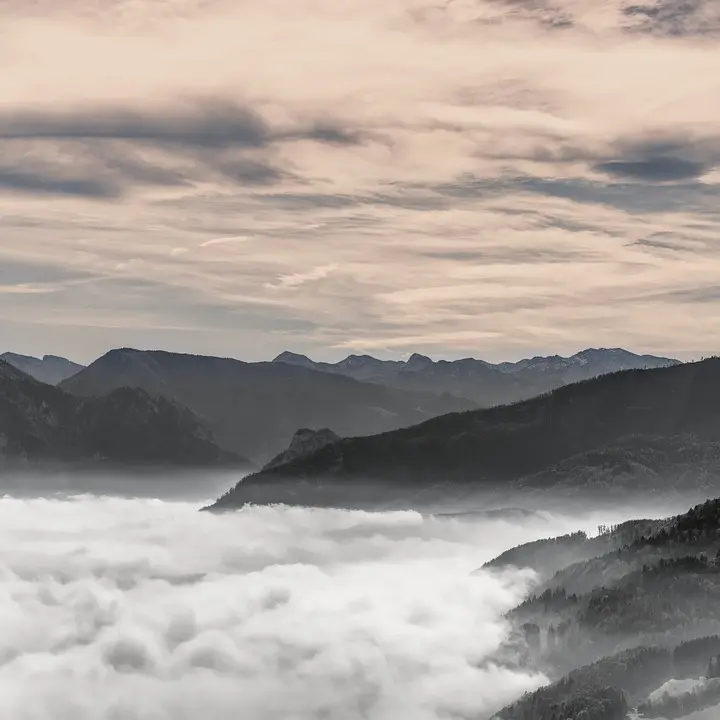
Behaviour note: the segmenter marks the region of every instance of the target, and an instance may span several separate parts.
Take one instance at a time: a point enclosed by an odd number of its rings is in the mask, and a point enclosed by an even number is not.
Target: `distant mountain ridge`
[[[381,360],[368,355],[351,355],[337,363],[315,362],[306,356],[288,352],[281,353],[273,361],[345,376],[397,388],[450,394],[471,399],[484,407],[506,404],[529,398],[565,385],[621,370],[657,368],[679,364],[679,360],[649,355],[638,355],[623,349],[589,348],[569,357],[553,356],[528,358],[519,361],[494,364],[481,360],[468,358],[452,361],[434,361],[428,357],[415,353],[407,361]]]
[[[153,395],[162,395],[192,410],[210,431],[220,447],[249,458],[258,464],[264,464],[285,449],[299,428],[319,429],[328,428],[344,437],[370,434],[413,425],[435,416],[478,407],[472,401],[447,395],[399,390],[310,369],[279,363],[247,363],[233,359],[124,348],[111,351],[62,384],[62,389],[79,396],[101,395],[124,386],[141,388]]]
[[[191,411],[162,397],[154,397],[138,388],[120,388],[99,397],[79,398],[33,378],[0,359],[0,468],[38,462],[154,466],[190,466],[247,465],[241,457],[220,450]]]
[[[537,488],[581,484],[587,491],[599,477],[602,490],[614,490],[616,478],[628,490],[639,477],[650,490],[669,484],[717,483],[720,473],[720,358],[652,370],[619,372],[561,388],[548,394],[513,405],[446,415],[413,427],[370,437],[345,439],[245,479],[216,503],[216,509],[237,507],[245,503],[331,504],[340,501],[367,507],[375,499],[388,496],[418,499],[424,491],[444,492],[443,488],[477,489],[525,484]],[[372,487],[378,498],[352,497],[352,490]]]
[[[41,358],[6,352],[0,355],[0,359],[10,364],[39,381],[51,385],[56,385],[81,371],[85,366],[73,362],[65,358],[52,355],[45,355]]]

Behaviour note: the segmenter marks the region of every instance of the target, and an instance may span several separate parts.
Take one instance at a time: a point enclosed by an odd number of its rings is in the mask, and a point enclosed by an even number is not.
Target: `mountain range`
[[[120,388],[100,396],[83,399],[69,394],[58,388],[38,381],[4,361],[0,360],[0,467],[21,467],[29,461],[53,463],[59,462],[133,466],[211,466],[230,465],[239,467],[246,464],[240,457],[223,451],[217,446],[192,412],[162,397],[153,397],[139,388]]]
[[[35,358],[6,352],[7,364],[78,399],[104,397],[124,387],[142,390],[150,397],[186,409],[222,452],[229,452],[259,467],[271,460],[281,474],[290,460],[301,462],[311,448],[320,449],[314,432],[324,428],[324,452],[334,452],[337,443],[328,443],[328,438],[363,438],[417,425],[424,434],[424,421],[441,416],[449,418],[440,423],[452,428],[454,413],[475,410],[484,405],[510,401],[517,394],[531,393],[589,375],[600,375],[624,369],[657,365],[675,366],[677,361],[618,350],[587,350],[569,358],[554,356],[493,365],[479,360],[438,361],[415,355],[406,362],[384,361],[366,356],[353,356],[335,365],[315,363],[306,358],[285,353],[272,362],[248,363],[231,359],[125,348],[111,351],[86,367],[55,356]],[[456,473],[458,462],[447,455],[455,453],[438,437],[439,449],[417,476],[421,479],[424,473]],[[655,446],[658,452],[645,465],[669,462],[667,445]],[[414,459],[409,458],[405,469],[415,475]],[[466,391],[484,399],[480,403],[461,394]],[[545,465],[529,468],[540,473],[550,471]],[[395,478],[397,468],[390,463],[386,471]],[[364,440],[358,439],[349,446],[364,447]],[[566,455],[557,455],[557,463],[568,462]],[[554,471],[562,482],[563,465]],[[462,428],[453,442],[461,443]],[[620,446],[616,453],[623,454],[627,448]],[[592,457],[583,464],[593,466]],[[424,439],[417,458],[422,456]],[[578,446],[578,453],[589,449]],[[379,454],[378,463],[386,462]]]
[[[334,504],[340,497],[351,506],[366,507],[383,499],[404,500],[405,506],[414,507],[423,495],[444,495],[486,488],[579,486],[590,491],[598,479],[597,490],[681,487],[712,485],[720,475],[720,359],[714,358],[700,362],[656,369],[619,372],[564,387],[547,394],[512,405],[443,415],[412,427],[367,437],[341,439],[244,479],[214,504],[216,509],[236,507],[245,503]]]
[[[482,407],[512,403],[544,393],[562,386],[621,370],[656,368],[679,364],[677,360],[649,355],[638,355],[623,349],[598,349],[590,348],[569,357],[556,355],[544,357],[539,356],[518,361],[495,364],[472,358],[449,361],[437,360],[415,353],[406,361],[383,361],[368,355],[351,355],[337,363],[315,362],[306,356],[287,352],[281,353],[273,362],[294,365],[406,390],[426,391],[439,394],[446,393],[470,399]]]
[[[118,349],[108,353],[60,385],[66,392],[83,397],[101,395],[124,386],[140,388],[153,395],[161,395],[190,409],[208,429],[221,448],[237,453],[259,464],[264,463],[286,448],[298,428],[330,428],[341,436],[366,435],[412,425],[435,416],[476,407],[472,401],[447,395],[399,390],[335,375],[278,363],[247,363],[232,359],[130,349]]]
[[[46,355],[41,358],[17,354],[10,352],[6,352],[0,355],[0,359],[6,362],[41,382],[52,385],[56,385],[78,373],[84,366],[73,362],[65,358],[52,355]]]

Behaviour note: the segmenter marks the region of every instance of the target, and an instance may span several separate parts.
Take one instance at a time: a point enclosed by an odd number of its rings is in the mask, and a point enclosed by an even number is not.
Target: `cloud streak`
[[[337,358],[344,348],[481,356],[494,361],[545,352],[571,353],[584,345],[628,345],[647,352],[716,351],[719,310],[709,301],[700,315],[676,299],[720,273],[718,198],[720,194],[720,59],[713,43],[719,18],[712,2],[663,0],[629,6],[619,1],[531,2],[403,0],[390,6],[377,0],[274,0],[268,3],[178,0],[161,5],[103,0],[89,8],[81,3],[25,5],[5,2],[0,15],[14,32],[1,51],[6,74],[0,80],[0,263],[50,263],[59,271],[72,269],[95,279],[59,302],[17,294],[12,315],[0,320],[0,331],[19,352],[66,352],[88,361],[111,345],[161,343],[166,348],[265,359],[289,347],[316,357]],[[23,322],[40,323],[43,312],[52,320],[50,349],[21,329]],[[116,277],[139,281],[129,301]],[[191,325],[183,295],[199,303]],[[114,336],[82,328],[113,326]],[[54,62],[36,63],[38,47]]]

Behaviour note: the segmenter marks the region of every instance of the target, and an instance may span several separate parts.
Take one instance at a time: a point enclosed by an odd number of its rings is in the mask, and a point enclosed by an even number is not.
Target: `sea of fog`
[[[492,657],[507,631],[501,616],[524,596],[533,580],[531,571],[471,575],[483,562],[522,542],[644,515],[641,509],[626,507],[611,513],[544,513],[523,521],[426,517],[414,512],[373,513],[283,507],[254,507],[221,516],[197,511],[215,492],[193,497],[191,482],[149,481],[143,496],[132,497],[139,479],[99,480],[94,494],[86,477],[79,495],[66,485],[59,496],[42,485],[7,488],[0,502],[0,717],[15,720],[310,720],[429,720],[485,717],[507,702],[547,681],[544,677],[493,665]]]

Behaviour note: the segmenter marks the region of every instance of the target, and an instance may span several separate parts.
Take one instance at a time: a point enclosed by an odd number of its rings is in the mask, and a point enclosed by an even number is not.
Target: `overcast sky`
[[[473,356],[496,360],[607,345],[688,357],[720,349],[720,6],[715,0],[668,0],[632,5],[615,0],[145,0],[2,0],[0,103],[0,349],[37,354],[53,352],[86,362],[114,346],[157,348],[266,360],[286,348],[327,360],[362,351],[390,358],[418,350],[435,357]]]

